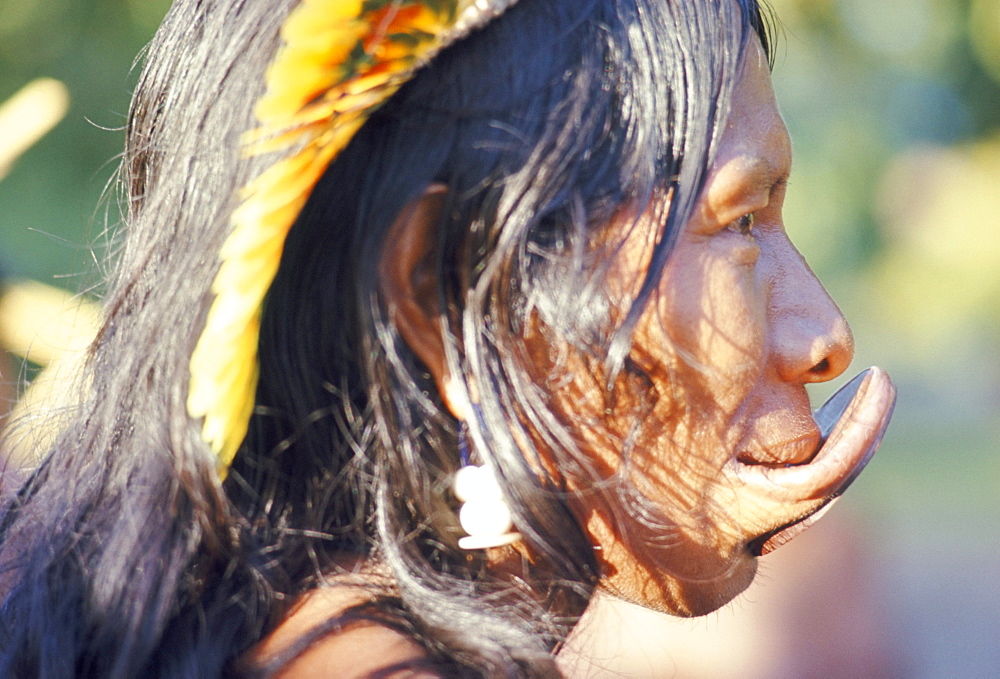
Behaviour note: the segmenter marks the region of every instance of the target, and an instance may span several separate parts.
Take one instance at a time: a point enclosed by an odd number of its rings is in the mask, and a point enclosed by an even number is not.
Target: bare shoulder
[[[322,636],[284,666],[275,676],[280,679],[336,677],[340,679],[440,679],[443,675],[434,669],[425,649],[407,635],[376,621],[361,620]],[[266,666],[292,649],[313,631],[350,608],[370,602],[370,594],[362,587],[344,585],[318,589],[306,595],[291,611],[284,621],[250,653],[252,665]]]

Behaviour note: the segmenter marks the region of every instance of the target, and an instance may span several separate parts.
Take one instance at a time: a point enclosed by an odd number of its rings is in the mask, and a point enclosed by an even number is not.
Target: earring
[[[463,504],[459,512],[459,519],[462,527],[469,535],[459,540],[459,546],[465,550],[482,549],[510,544],[520,539],[520,533],[510,531],[513,526],[512,514],[494,474],[487,466],[471,465],[468,446],[468,434],[464,422],[459,438],[460,458],[463,466],[457,472],[454,481],[454,494]]]

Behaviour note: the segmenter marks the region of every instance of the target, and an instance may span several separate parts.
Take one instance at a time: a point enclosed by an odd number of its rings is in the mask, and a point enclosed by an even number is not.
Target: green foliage
[[[37,77],[54,77],[68,85],[72,107],[63,122],[23,156],[0,186],[0,254],[6,271],[78,289],[94,281],[94,275],[80,276],[94,268],[90,246],[99,244],[105,225],[105,209],[98,204],[113,173],[124,141],[120,129],[124,124],[133,82],[132,64],[168,7],[167,0],[21,0],[0,3],[0,102]],[[117,221],[117,209],[111,200],[107,222],[113,226]]]

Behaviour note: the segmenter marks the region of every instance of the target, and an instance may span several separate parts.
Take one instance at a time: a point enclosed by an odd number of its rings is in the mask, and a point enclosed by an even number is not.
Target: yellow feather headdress
[[[220,253],[221,266],[211,288],[215,296],[204,329],[191,358],[188,412],[193,419],[203,418],[203,437],[217,454],[219,474],[224,477],[245,435],[253,408],[258,375],[257,355],[262,302],[277,272],[287,234],[321,175],[373,112],[442,49],[487,23],[518,0],[302,0],[282,26],[283,45],[267,72],[267,90],[254,109],[260,125],[246,137],[247,153],[290,152],[243,189],[240,206],[232,215],[232,230]]]

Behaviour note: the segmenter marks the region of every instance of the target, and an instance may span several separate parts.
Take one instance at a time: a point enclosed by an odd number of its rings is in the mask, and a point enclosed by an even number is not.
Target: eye
[[[745,236],[750,236],[752,233],[755,221],[754,213],[747,213],[730,223],[726,228],[735,233]]]

